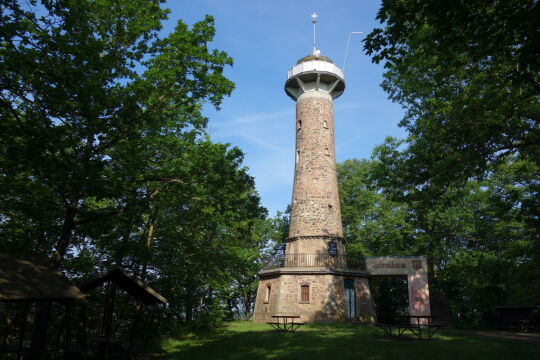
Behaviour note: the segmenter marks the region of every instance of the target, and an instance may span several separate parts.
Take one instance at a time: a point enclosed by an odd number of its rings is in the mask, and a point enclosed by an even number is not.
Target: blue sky
[[[209,132],[213,140],[238,146],[245,154],[245,164],[254,178],[263,204],[273,216],[277,210],[284,210],[291,200],[294,166],[295,126],[295,103],[283,91],[288,69],[294,65],[298,59],[310,53],[312,46],[312,26],[310,16],[313,12],[318,12],[317,46],[323,55],[330,57],[338,66],[342,67],[348,35],[352,31],[363,31],[364,35],[352,35],[345,73],[346,92],[334,102],[336,153],[338,162],[353,158],[369,158],[374,147],[383,142],[386,136],[404,137],[405,133],[397,124],[404,114],[400,106],[391,102],[380,86],[383,70],[382,65],[376,65],[363,53],[361,39],[379,24],[375,19],[380,1],[370,0],[347,1],[253,0],[169,0],[167,5],[171,10],[170,19],[165,28],[165,32],[170,31],[179,19],[190,25],[204,18],[205,14],[214,15],[216,24],[216,37],[211,47],[226,51],[234,60],[234,66],[226,70],[225,75],[237,84],[233,94],[224,100],[220,112],[207,107],[204,114],[209,117]]]

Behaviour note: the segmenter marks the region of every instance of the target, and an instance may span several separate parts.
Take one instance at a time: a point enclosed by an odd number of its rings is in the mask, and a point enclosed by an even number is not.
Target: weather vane
[[[318,56],[320,52],[316,48],[316,25],[318,21],[318,14],[314,12],[311,16],[312,21],[313,25],[313,50],[312,55]]]

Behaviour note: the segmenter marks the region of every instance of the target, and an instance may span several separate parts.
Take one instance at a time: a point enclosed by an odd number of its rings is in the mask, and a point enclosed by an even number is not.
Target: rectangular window
[[[301,288],[301,302],[305,303],[309,302],[309,285],[302,285]]]
[[[270,295],[271,291],[271,287],[269,284],[266,288],[266,292],[264,302],[267,303],[269,302]]]

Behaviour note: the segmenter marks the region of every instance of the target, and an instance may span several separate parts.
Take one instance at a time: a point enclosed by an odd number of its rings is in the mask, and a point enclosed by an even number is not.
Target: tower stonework
[[[297,101],[296,160],[290,232],[290,237],[317,234],[342,237],[341,217],[339,209],[339,200],[337,190],[336,165],[334,147],[333,114],[333,103],[331,97],[327,94],[315,92],[302,94]]]
[[[327,252],[327,243],[330,239],[337,240],[338,253],[345,254],[342,239],[343,234],[337,182],[334,137],[333,110],[333,100],[330,94],[319,91],[303,92],[298,98],[296,108],[296,158],[293,193],[291,204],[291,220],[286,254]],[[309,237],[309,241],[304,241]]]
[[[291,201],[290,228],[282,256],[271,266],[259,273],[260,280],[254,312],[254,322],[273,322],[272,315],[300,315],[303,322],[331,322],[356,319],[371,323],[375,317],[364,259],[347,257],[344,243],[337,181],[334,132],[333,100],[343,93],[345,84],[342,71],[330,60],[314,50],[314,54],[301,59],[289,70],[285,88],[286,93],[296,102],[296,147],[293,195]]]

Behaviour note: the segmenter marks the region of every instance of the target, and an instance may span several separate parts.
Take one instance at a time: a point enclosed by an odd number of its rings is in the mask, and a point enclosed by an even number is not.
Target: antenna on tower
[[[313,25],[313,48],[312,55],[319,56],[320,52],[320,51],[316,49],[316,25],[318,21],[318,14],[314,12],[311,16],[312,21]]]
[[[348,52],[350,40],[351,40],[351,36],[354,34],[363,34],[363,32],[350,32],[348,38],[345,54],[344,59],[342,70],[344,75],[345,73],[345,69]]]

